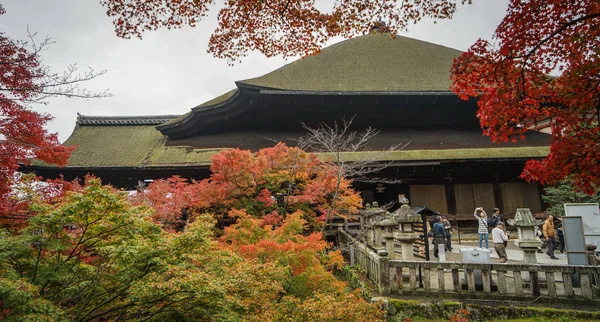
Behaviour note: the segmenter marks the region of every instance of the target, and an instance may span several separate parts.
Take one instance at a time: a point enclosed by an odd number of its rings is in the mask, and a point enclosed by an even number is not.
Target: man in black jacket
[[[500,211],[499,208],[494,208],[494,213],[488,221],[488,228],[490,231],[494,228],[496,227],[499,222],[502,222],[502,219],[500,215]]]
[[[445,245],[446,243],[446,235],[444,227],[442,220],[440,216],[436,216],[434,220],[434,224],[432,230],[433,235],[434,255],[436,258],[438,257],[439,247],[438,245]]]

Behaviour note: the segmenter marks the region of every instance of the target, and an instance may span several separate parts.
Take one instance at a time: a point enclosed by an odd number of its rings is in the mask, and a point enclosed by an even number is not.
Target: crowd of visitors
[[[494,208],[494,213],[489,218],[483,207],[477,207],[474,211],[474,216],[478,223],[477,230],[479,247],[489,248],[489,236],[490,232],[492,236],[493,247],[500,259],[500,263],[507,263],[507,256],[506,249],[510,233],[506,228],[501,215],[499,208]],[[564,234],[562,224],[558,224],[555,229],[555,220],[552,215],[548,215],[542,226],[537,229],[536,235],[542,240],[543,246],[537,252],[542,253],[542,249],[546,249],[546,254],[553,259],[558,259],[554,253],[556,249],[562,254],[565,250]],[[451,239],[454,230],[447,217],[438,214],[434,218],[434,224],[431,231],[432,243],[434,246],[434,255],[437,259],[439,255],[439,245],[444,245],[445,251],[453,251]]]

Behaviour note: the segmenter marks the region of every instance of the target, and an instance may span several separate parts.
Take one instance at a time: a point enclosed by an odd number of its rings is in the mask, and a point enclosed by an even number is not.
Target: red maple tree
[[[579,189],[591,194],[600,184],[600,57],[598,49],[600,45],[600,3],[594,0],[576,1],[544,0],[521,1],[511,0],[506,16],[498,27],[491,42],[480,39],[454,63],[452,89],[464,99],[477,98],[479,107],[478,115],[484,133],[496,142],[515,141],[522,138],[540,122],[550,122],[552,137],[550,152],[544,160],[529,160],[522,174],[523,178],[546,184],[554,184],[566,177],[571,178]]]
[[[148,205],[154,209],[154,220],[168,230],[179,230],[191,219],[200,214],[209,213],[218,218],[220,226],[226,226],[236,221],[230,216],[232,209],[243,209],[248,214],[261,220],[261,225],[277,226],[290,214],[301,210],[311,229],[318,230],[327,215],[335,215],[341,209],[353,212],[361,206],[360,194],[352,190],[351,181],[343,177],[338,183],[336,173],[333,169],[334,164],[318,160],[314,154],[307,153],[298,148],[290,147],[280,143],[273,147],[265,148],[253,153],[247,150],[233,149],[225,150],[212,157],[210,178],[191,182],[179,177],[157,180],[134,197],[134,203]]]
[[[225,1],[218,10],[218,26],[211,38],[208,50],[217,57],[236,61],[251,51],[256,50],[268,57],[279,55],[291,57],[319,52],[320,48],[332,37],[341,36],[345,38],[368,33],[374,24],[382,20],[386,21],[388,30],[394,33],[423,18],[442,19],[451,18],[456,9],[458,3],[470,3],[472,0],[405,0],[401,6],[396,0],[345,0],[335,1],[332,8],[322,8],[313,0],[242,0],[238,1]],[[101,0],[102,5],[106,7],[108,16],[112,17],[117,35],[124,38],[141,37],[145,32],[162,28],[180,28],[186,26],[194,26],[208,15],[217,1],[207,0],[181,1],[177,0]]]
[[[11,186],[15,181],[15,173],[21,164],[27,165],[33,158],[52,164],[65,165],[73,148],[61,146],[57,135],[46,130],[45,125],[53,118],[49,115],[32,110],[32,104],[39,103],[46,103],[48,98],[56,96],[91,98],[107,96],[107,92],[95,93],[79,87],[79,83],[96,77],[104,73],[91,70],[83,74],[79,74],[75,65],[69,66],[64,72],[58,73],[53,72],[47,67],[42,64],[40,53],[52,43],[48,37],[39,43],[35,43],[35,34],[30,34],[28,41],[15,40],[0,32],[0,215],[5,216],[11,212],[11,207],[15,205],[11,191]],[[5,9],[0,4],[0,16],[5,14]]]

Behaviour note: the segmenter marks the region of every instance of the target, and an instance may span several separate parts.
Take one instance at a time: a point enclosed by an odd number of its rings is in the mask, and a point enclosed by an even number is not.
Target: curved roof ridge
[[[126,116],[94,116],[84,115],[78,114],[76,124],[79,125],[158,125],[169,121],[180,116],[181,115],[148,115]]]

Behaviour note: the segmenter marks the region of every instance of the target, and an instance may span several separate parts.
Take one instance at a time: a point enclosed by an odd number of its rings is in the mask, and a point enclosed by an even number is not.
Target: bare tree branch
[[[336,202],[339,198],[339,187],[343,180],[349,179],[362,182],[377,183],[399,183],[403,180],[381,178],[372,176],[372,174],[378,173],[391,165],[390,154],[406,147],[410,142],[393,145],[383,151],[373,151],[368,144],[380,131],[370,126],[361,132],[351,129],[354,116],[349,119],[342,118],[341,123],[335,122],[331,125],[322,122],[316,127],[311,127],[305,124],[302,125],[308,134],[298,139],[298,146],[302,149],[307,151],[324,153],[331,156],[337,181],[336,188],[331,199],[329,212],[326,216],[327,220],[331,220],[332,215],[336,208]]]

